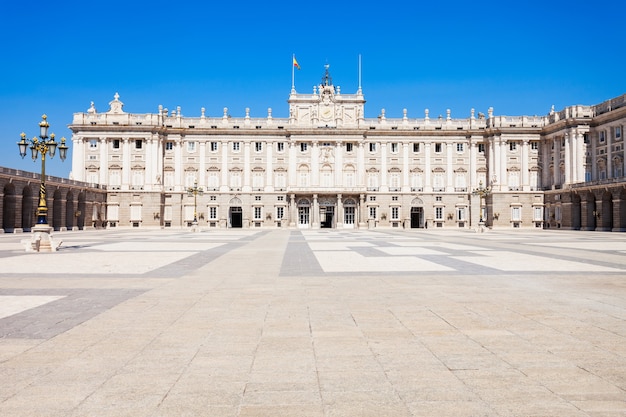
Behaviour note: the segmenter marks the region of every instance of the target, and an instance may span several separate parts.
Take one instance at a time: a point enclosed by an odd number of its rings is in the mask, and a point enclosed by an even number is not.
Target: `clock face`
[[[329,107],[324,107],[321,112],[321,118],[325,120],[330,120],[332,117],[332,109]]]

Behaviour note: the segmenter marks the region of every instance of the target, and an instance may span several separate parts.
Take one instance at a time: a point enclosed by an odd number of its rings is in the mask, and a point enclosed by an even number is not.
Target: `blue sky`
[[[387,117],[402,117],[402,108],[407,108],[409,117],[423,117],[425,107],[433,117],[451,109],[453,117],[468,117],[471,107],[484,114],[491,105],[497,115],[544,115],[553,104],[557,110],[573,104],[595,104],[626,93],[626,35],[623,29],[625,2],[551,1],[499,2],[439,1],[424,2],[374,1],[238,1],[93,1],[36,2],[9,2],[0,13],[0,34],[3,40],[0,70],[0,166],[39,172],[41,163],[19,157],[16,143],[22,130],[30,137],[36,136],[41,115],[46,112],[53,133],[69,138],[72,113],[86,111],[93,100],[99,112],[105,112],[116,91],[128,112],[143,113],[156,112],[159,104],[172,110],[180,105],[184,116],[199,116],[203,106],[208,116],[220,116],[225,106],[233,117],[243,117],[248,106],[252,117],[264,117],[271,106],[275,118],[288,116],[287,100],[291,85],[291,57],[294,52],[302,69],[296,72],[296,90],[309,93],[320,80],[327,62],[334,81],[346,93],[354,93],[358,86],[358,55],[362,54],[362,85],[366,101],[366,117],[376,117],[384,107]],[[67,177],[71,169],[71,154],[62,165],[57,156],[45,165],[49,174]]]

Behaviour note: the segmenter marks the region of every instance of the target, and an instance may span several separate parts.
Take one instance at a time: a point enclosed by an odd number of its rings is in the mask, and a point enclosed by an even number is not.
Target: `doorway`
[[[230,207],[229,212],[230,224],[232,228],[242,228],[243,221],[242,220],[242,208],[240,207]]]
[[[411,228],[423,228],[424,226],[423,207],[411,207],[411,217],[410,215],[411,223]]]
[[[320,223],[321,228],[333,228],[334,210],[334,206],[323,206],[321,207],[320,208],[320,215],[321,225]]]

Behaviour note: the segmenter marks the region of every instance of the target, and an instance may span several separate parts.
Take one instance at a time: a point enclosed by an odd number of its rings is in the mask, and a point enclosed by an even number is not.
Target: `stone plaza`
[[[104,230],[55,232],[62,245],[56,253],[24,253],[20,234],[0,234],[0,416],[27,416],[327,416],[545,416],[626,416],[626,234],[555,230],[492,230],[482,234],[467,230],[369,230],[203,229],[196,233],[183,229]]]

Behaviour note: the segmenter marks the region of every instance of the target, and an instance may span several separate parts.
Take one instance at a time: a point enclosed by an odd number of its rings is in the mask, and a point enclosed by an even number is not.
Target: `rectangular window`
[[[261,199],[261,196],[257,196],[259,195],[255,196],[255,201],[261,201],[262,197]]]
[[[213,152],[217,152],[218,148],[218,143],[216,142],[211,142],[210,145],[210,151]]]
[[[346,143],[346,152],[352,152],[353,150],[353,143]]]
[[[173,142],[169,141],[165,143],[165,149],[166,151],[170,151],[173,150]]]
[[[464,221],[466,220],[465,215],[465,208],[463,208],[459,207],[458,209],[457,207],[457,220],[460,221]]]
[[[254,207],[254,219],[256,220],[260,220],[262,217],[262,207]]]
[[[284,215],[284,207],[276,207],[276,219],[279,220],[283,219]]]
[[[536,221],[542,221],[543,219],[543,207],[534,207],[533,210],[533,219]]]
[[[443,220],[443,207],[435,207],[435,219],[438,220]]]
[[[478,152],[480,153],[484,153],[485,151],[485,144],[483,143],[479,143],[478,146]]]
[[[372,142],[370,142],[369,145],[369,151],[373,153],[374,152],[376,152],[376,143]]]
[[[457,149],[457,153],[463,153],[464,151],[464,144],[462,143],[457,143],[456,145]]]
[[[396,153],[398,152],[398,143],[391,143],[391,152],[395,154]]]
[[[621,137],[621,127],[619,126],[617,127],[615,127],[615,137],[616,139],[620,139]]]
[[[539,147],[539,142],[537,141],[532,141],[530,142],[531,150],[534,151],[538,151]]]
[[[142,149],[142,147],[143,141],[140,139],[136,140],[135,141],[135,149]]]
[[[217,220],[217,207],[209,207],[209,219],[215,220],[216,218]]]
[[[96,139],[90,139],[89,142],[89,147],[92,149],[96,149],[98,144],[98,140]]]
[[[509,150],[512,151],[516,151],[517,149],[517,142],[509,142]]]
[[[418,143],[413,143],[413,152],[415,153],[419,153],[420,151],[420,144]]]
[[[120,147],[120,140],[118,139],[114,139],[112,142],[112,148],[115,149],[119,149]]]
[[[398,201],[398,196],[392,196],[392,201]]]
[[[514,221],[520,221],[521,219],[521,208],[519,207],[512,207],[511,210],[511,220]]]
[[[435,153],[441,153],[442,151],[442,143],[435,143]]]
[[[232,145],[232,151],[234,152],[238,152],[240,149],[240,142],[233,142]]]
[[[599,134],[599,139],[600,143],[604,143],[605,139],[605,133],[604,131],[600,131]]]
[[[369,218],[371,219],[375,219],[377,218],[376,213],[377,215],[377,207],[369,207]]]
[[[302,152],[306,152],[308,148],[308,144],[303,142],[304,143],[300,143],[300,151]]]
[[[191,153],[196,151],[196,142],[192,141],[188,142],[187,143],[187,152],[189,152]]]
[[[262,152],[263,148],[263,143],[261,142],[255,142],[255,151],[258,152]]]
[[[394,220],[398,220],[399,218],[399,207],[392,207],[391,210],[391,219]]]
[[[282,142],[277,142],[277,151],[279,152],[283,152],[284,150],[284,143]]]
[[[369,201],[376,201],[376,196],[369,196]]]
[[[284,196],[280,195],[282,196],[277,196],[277,201],[284,201]]]

